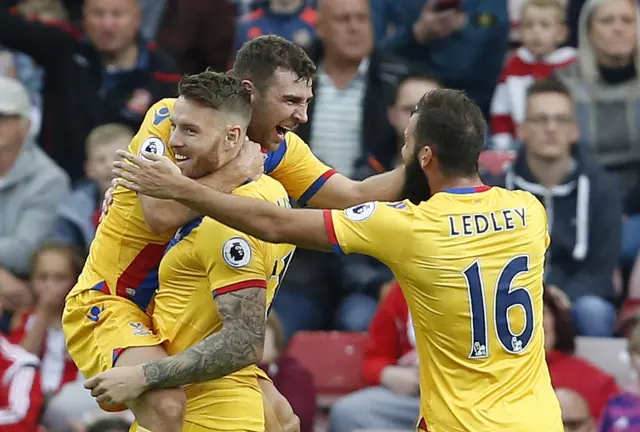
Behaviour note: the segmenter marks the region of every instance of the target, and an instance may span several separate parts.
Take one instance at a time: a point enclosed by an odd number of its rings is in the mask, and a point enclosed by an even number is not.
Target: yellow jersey
[[[336,253],[356,253],[370,255],[385,263],[394,273],[405,295],[413,320],[420,363],[421,417],[418,427],[429,432],[456,431],[491,432],[499,431],[522,432],[563,432],[560,408],[552,388],[544,351],[543,312],[543,278],[545,255],[549,242],[546,213],[541,203],[530,193],[484,186],[476,188],[458,188],[437,193],[418,206],[406,201],[391,203],[367,203],[342,211],[325,209],[325,226]]]
[[[164,342],[164,347],[170,355],[179,353],[222,329],[222,323],[216,309],[215,296],[247,288],[265,288],[267,292],[267,307],[269,308],[295,250],[292,245],[267,243],[230,228],[208,217],[198,217],[183,227],[177,232],[160,264],[160,287],[154,299],[153,327]],[[263,413],[261,406],[262,402],[257,382],[258,375],[257,366],[251,366],[217,380],[187,385],[185,389],[188,399],[186,421],[217,430],[260,430]],[[266,200],[285,207],[290,207],[286,190],[278,182],[264,175],[258,180],[247,184],[235,190],[234,194]],[[258,409],[250,409],[253,401]]]
[[[114,193],[113,202],[106,217],[99,225],[83,270],[75,287],[68,293],[68,298],[90,289],[127,298],[146,311],[158,286],[158,265],[174,233],[160,235],[152,233],[145,220],[140,201],[136,193],[118,186]],[[267,154],[265,162],[265,172],[282,184],[290,196],[303,205],[314,195],[335,172],[317,159],[311,152],[307,144],[294,133],[287,133],[278,150]],[[149,109],[137,134],[129,145],[129,152],[136,154],[146,151],[174,158],[169,142],[171,131],[171,115],[176,99],[168,98],[156,103]]]

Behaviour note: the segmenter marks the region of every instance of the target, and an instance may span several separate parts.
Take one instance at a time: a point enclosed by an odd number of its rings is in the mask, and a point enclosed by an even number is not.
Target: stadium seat
[[[621,387],[625,387],[631,384],[633,379],[630,362],[627,349],[627,341],[623,338],[615,338],[585,337],[584,336],[576,338],[576,355],[587,360],[604,371],[614,376],[617,382]]]
[[[321,408],[327,408],[339,397],[366,386],[361,373],[361,365],[363,349],[368,338],[366,333],[346,332],[298,332],[293,337],[289,345],[288,354],[302,363],[312,374],[318,395],[318,402]]]
[[[513,161],[515,157],[515,153],[511,152],[504,152],[488,150],[482,152],[479,159],[479,163],[481,172],[487,172],[493,175],[498,175],[502,173],[508,165],[509,163]]]

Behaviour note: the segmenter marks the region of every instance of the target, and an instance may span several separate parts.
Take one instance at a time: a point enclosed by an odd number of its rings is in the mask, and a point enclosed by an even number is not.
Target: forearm
[[[28,351],[39,357],[46,336],[49,323],[49,318],[41,312],[36,312],[34,322],[20,343],[23,348]]]
[[[199,213],[211,217],[224,224],[260,239],[271,242],[277,242],[274,228],[285,224],[288,211],[265,201],[242,197],[218,192],[192,181],[185,179],[176,189],[176,200]]]
[[[191,347],[179,354],[160,360],[144,364],[143,368],[146,389],[172,388],[194,383],[218,379],[260,361],[262,354],[262,342],[255,338],[249,338],[245,333],[224,328],[219,332],[210,336],[198,344]]]
[[[157,233],[172,233],[188,222],[192,220],[203,213],[194,210],[188,206],[175,201],[167,200],[163,200],[141,195],[140,197],[146,220],[152,230]],[[210,188],[225,193],[231,192],[235,187],[222,176],[212,174],[196,181],[204,187]]]

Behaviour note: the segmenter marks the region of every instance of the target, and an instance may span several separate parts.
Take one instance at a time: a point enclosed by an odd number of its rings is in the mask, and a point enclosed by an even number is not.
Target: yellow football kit
[[[170,355],[179,353],[222,329],[222,322],[217,312],[214,297],[248,288],[262,288],[267,290],[267,308],[269,308],[295,249],[292,245],[266,243],[230,228],[208,217],[199,217],[182,227],[171,242],[166,254],[161,263],[159,275],[160,287],[156,295],[153,314],[153,327],[164,342],[164,347]],[[233,431],[263,431],[264,427],[262,397],[257,378],[263,375],[257,366],[250,366],[242,370],[219,379],[185,386],[187,405],[185,421],[191,431],[202,430]],[[288,207],[289,203],[286,191],[278,182],[266,176],[236,189],[235,194],[261,199]]]
[[[70,354],[84,376],[91,377],[112,367],[120,353],[128,347],[157,345],[159,341],[151,331],[151,319],[148,310],[158,284],[158,265],[173,234],[159,235],[152,233],[145,221],[140,201],[136,193],[120,187],[115,189],[113,203],[106,217],[99,225],[84,268],[78,282],[67,297],[63,320],[63,326]],[[309,200],[335,172],[318,160],[303,141],[293,133],[288,133],[278,150],[267,154],[264,170],[283,185],[290,196],[303,203]],[[138,132],[128,148],[131,153],[139,154],[142,150],[174,158],[168,143],[171,132],[170,116],[175,104],[175,99],[163,99],[150,108]]]
[[[552,388],[544,353],[543,314],[543,278],[545,254],[549,243],[546,213],[540,202],[530,193],[483,186],[476,188],[458,188],[434,194],[429,200],[416,206],[407,201],[392,203],[366,203],[343,211],[325,210],[325,226],[336,253],[356,253],[370,255],[385,263],[395,274],[406,298],[414,324],[421,369],[421,416],[418,427],[428,432],[496,432],[559,432],[563,431],[560,408]]]

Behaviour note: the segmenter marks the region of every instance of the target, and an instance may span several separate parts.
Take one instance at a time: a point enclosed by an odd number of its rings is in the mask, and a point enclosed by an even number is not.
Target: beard
[[[431,196],[430,186],[427,178],[421,167],[417,158],[414,158],[411,163],[406,166],[406,176],[402,191],[402,198],[410,200],[413,204],[417,205],[422,202],[428,200]]]

